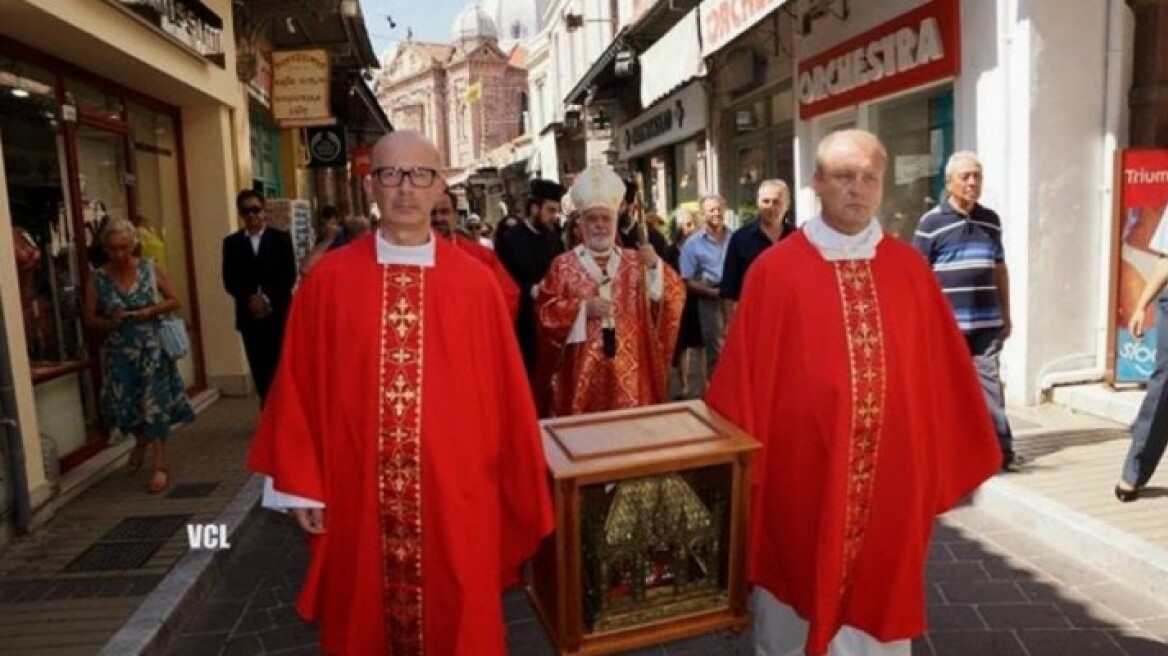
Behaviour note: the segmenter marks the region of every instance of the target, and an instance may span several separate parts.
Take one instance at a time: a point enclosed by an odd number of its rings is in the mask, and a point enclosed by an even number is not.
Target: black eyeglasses
[[[240,211],[241,215],[257,215],[261,214],[265,209],[261,206],[245,206]]]
[[[373,170],[372,174],[381,186],[388,187],[396,187],[402,185],[405,178],[409,178],[413,186],[420,188],[429,188],[437,178],[439,172],[435,169],[426,167],[401,168],[397,167],[382,167]]]

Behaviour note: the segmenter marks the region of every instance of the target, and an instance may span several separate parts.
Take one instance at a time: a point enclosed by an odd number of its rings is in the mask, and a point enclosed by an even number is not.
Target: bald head
[[[877,158],[882,168],[887,160],[887,152],[877,137],[869,132],[858,129],[849,129],[832,132],[821,141],[816,154],[816,165],[817,171],[822,169],[825,162],[849,151],[859,151]]]
[[[378,139],[373,149],[372,159],[374,168],[385,166],[396,166],[406,168],[413,166],[424,166],[437,169],[442,169],[442,156],[432,142],[419,132],[410,130],[392,132]]]
[[[819,145],[816,156],[816,169],[813,179],[813,186],[821,202],[821,215],[825,223],[844,234],[856,234],[865,229],[875,217],[882,200],[887,153],[877,138],[870,133],[860,130],[843,130],[828,135]]]
[[[381,232],[392,241],[400,238],[405,243],[428,239],[431,211],[436,201],[443,196],[446,186],[442,173],[442,157],[434,145],[423,135],[414,131],[396,131],[379,139],[374,146],[372,154],[373,171],[366,181],[367,193],[375,200],[382,215]]]

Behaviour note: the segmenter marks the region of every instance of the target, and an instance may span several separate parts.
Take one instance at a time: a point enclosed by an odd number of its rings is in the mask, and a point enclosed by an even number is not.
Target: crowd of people
[[[909,654],[911,639],[924,631],[923,569],[933,521],[996,472],[1021,468],[1005,410],[998,358],[1012,328],[1001,219],[980,203],[983,169],[974,152],[956,152],[946,164],[946,198],[922,217],[911,245],[885,234],[878,219],[888,156],[873,134],[847,129],[820,142],[812,184],[821,210],[797,230],[790,224],[791,190],[782,180],[765,180],[757,191],[758,218],[735,231],[725,225],[726,202],[716,194],[701,198],[698,213],[677,209],[667,239],[660,216],[641,216],[635,188],[602,163],[590,164],[567,189],[552,180],[534,180],[521,217],[507,216],[490,239],[476,216],[461,222],[435,147],[419,134],[403,130],[379,140],[366,190],[383,212],[378,225],[341,225],[334,211],[325,211],[321,241],[298,272],[289,234],[267,226],[264,197],[249,189],[236,197],[242,228],[223,240],[222,274],[263,410],[248,465],[266,476],[264,505],[290,512],[309,537],[312,558],[297,610],[319,624],[324,653],[503,654],[505,641],[499,595],[554,526],[538,420],[698,397],[762,443],[754,469],[748,576],[754,587],[754,635],[758,654]],[[134,224],[114,220],[99,235],[106,258],[89,283],[84,319],[103,334],[103,414],[135,442],[129,467],[139,469],[154,446],[150,492],[170,484],[164,445],[173,424],[194,419],[175,364],[162,343],[158,319],[179,309],[170,281],[137,248]],[[1159,360],[1115,497],[1134,502],[1164,453],[1166,355]],[[1140,298],[1145,306],[1161,293],[1168,276],[1166,263]],[[677,369],[678,394],[670,395],[670,367]],[[1168,256],[1168,235],[1152,245]],[[1130,330],[1142,333],[1142,312]]]

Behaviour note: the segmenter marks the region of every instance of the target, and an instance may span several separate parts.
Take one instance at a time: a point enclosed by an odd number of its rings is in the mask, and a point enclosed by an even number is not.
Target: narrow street
[[[914,645],[914,656],[1168,656],[1168,606],[1135,594],[1103,572],[1091,569],[1027,536],[1026,527],[1011,527],[974,508],[957,509],[937,523],[928,568],[929,634]],[[317,655],[315,630],[301,622],[292,608],[308,556],[296,528],[288,518],[258,509],[249,521],[256,522],[240,544],[234,545],[219,583],[182,628],[168,653],[175,656],[240,655]],[[522,593],[513,589],[505,598],[509,651],[512,656],[543,656],[555,653]],[[710,656],[751,654],[749,632],[743,635],[715,634],[632,652],[644,656]]]

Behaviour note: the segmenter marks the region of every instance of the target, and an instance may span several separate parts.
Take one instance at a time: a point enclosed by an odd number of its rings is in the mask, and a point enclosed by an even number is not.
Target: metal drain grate
[[[68,564],[64,569],[68,572],[92,572],[116,570],[129,570],[142,568],[162,545],[163,541],[152,541],[148,542],[131,542],[111,544],[98,543],[92,546]]]
[[[216,482],[208,483],[188,483],[175,485],[172,489],[165,497],[169,499],[198,499],[208,497],[220,484]]]
[[[168,539],[178,530],[185,525],[192,515],[188,514],[181,515],[162,515],[129,517],[124,519],[100,539],[98,543],[146,541],[164,541]]]

